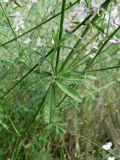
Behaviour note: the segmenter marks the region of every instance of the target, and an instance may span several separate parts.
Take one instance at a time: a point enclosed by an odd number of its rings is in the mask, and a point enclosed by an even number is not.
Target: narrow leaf
[[[81,102],[81,98],[80,100],[78,93],[70,87],[65,85],[58,82],[56,82],[57,86],[67,95],[75,100],[79,102]]]
[[[104,29],[99,26],[95,23],[92,23],[92,26],[98,30],[100,32],[104,33]]]
[[[54,88],[53,84],[51,84],[48,91],[45,101],[44,112],[44,118],[46,123],[50,123],[50,122],[52,119],[54,115],[54,111],[55,101]]]

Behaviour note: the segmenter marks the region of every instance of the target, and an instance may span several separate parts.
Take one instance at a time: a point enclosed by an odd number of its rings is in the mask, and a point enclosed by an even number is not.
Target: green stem
[[[1,101],[0,100],[0,105],[3,109],[12,127],[17,136],[20,136],[20,134],[16,127],[9,114],[6,109],[3,105]]]
[[[115,66],[103,68],[93,70],[89,70],[86,72],[93,72],[100,71],[104,71],[114,69],[120,68],[120,65],[116,65],[118,66]]]
[[[64,16],[65,14],[65,8],[66,0],[63,0],[62,5],[61,18],[60,22],[60,26],[59,37],[58,42],[60,42],[62,38],[63,32]],[[56,62],[55,71],[57,72],[58,65],[59,61],[60,53],[60,45],[57,49],[57,53]]]

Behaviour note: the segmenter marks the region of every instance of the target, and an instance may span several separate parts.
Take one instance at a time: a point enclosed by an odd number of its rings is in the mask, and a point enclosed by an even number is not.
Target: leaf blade
[[[81,100],[77,92],[70,87],[56,81],[57,86],[67,95],[73,99],[79,102],[81,102]]]

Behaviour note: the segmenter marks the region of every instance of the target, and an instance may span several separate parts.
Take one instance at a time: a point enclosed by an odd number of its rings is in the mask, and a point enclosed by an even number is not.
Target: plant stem
[[[61,41],[63,33],[63,26],[64,22],[65,8],[66,0],[63,0],[62,5],[61,17],[60,24],[60,28],[59,35],[58,42]],[[57,72],[58,65],[59,61],[60,53],[60,45],[57,49],[57,54],[56,61],[55,72]]]

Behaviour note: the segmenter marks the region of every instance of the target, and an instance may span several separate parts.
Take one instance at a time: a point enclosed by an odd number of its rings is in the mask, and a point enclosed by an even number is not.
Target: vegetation
[[[120,34],[120,2],[115,0],[25,0],[21,1],[17,0],[0,0],[0,149],[0,160],[120,160],[120,100],[119,96],[120,90]]]

